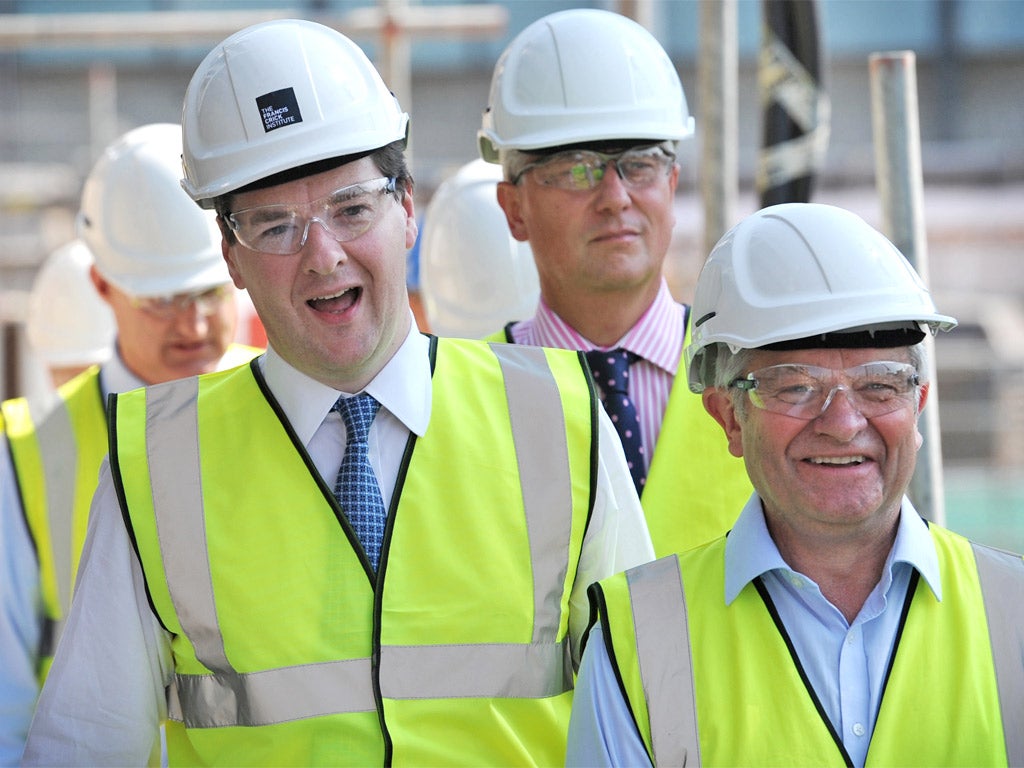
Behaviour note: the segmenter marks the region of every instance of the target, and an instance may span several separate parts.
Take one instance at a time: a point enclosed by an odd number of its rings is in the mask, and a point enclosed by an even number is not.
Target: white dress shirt
[[[65,631],[31,726],[23,765],[139,765],[150,756],[157,738],[159,722],[166,717],[166,688],[173,672],[169,635],[150,610],[141,569],[133,550],[117,502],[109,468],[105,462],[92,508],[75,598]],[[601,413],[599,462],[596,498],[570,600],[570,635],[575,659],[590,614],[586,589],[593,581],[653,558],[653,549],[620,445],[611,422]],[[365,389],[383,404],[369,434],[369,455],[388,508],[409,433],[424,434],[430,419],[431,385],[427,339],[413,327],[403,346]],[[296,371],[270,348],[260,362],[268,386],[321,475],[333,481],[344,452],[344,427],[338,414],[329,412],[339,393]]]

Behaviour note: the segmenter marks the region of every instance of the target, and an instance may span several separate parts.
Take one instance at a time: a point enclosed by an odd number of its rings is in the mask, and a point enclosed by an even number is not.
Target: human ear
[[[722,427],[728,440],[729,453],[738,458],[743,457],[742,424],[737,415],[733,399],[728,392],[716,387],[709,387],[704,390],[702,397],[705,409]]]
[[[511,234],[517,241],[525,242],[529,239],[527,226],[522,213],[522,205],[518,186],[509,182],[502,181],[497,184],[496,194],[498,202],[505,214]]]

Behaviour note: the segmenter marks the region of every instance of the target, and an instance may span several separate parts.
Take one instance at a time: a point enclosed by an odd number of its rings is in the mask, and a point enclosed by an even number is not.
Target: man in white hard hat
[[[922,439],[917,420],[929,396],[923,341],[927,333],[952,329],[957,321],[939,313],[917,273],[890,242],[856,215],[833,206],[795,203],[768,207],[744,220],[719,241],[703,269],[695,290],[693,338],[686,351],[689,383],[722,428],[730,451],[743,458],[755,490],[727,537],[624,573],[595,585],[592,596],[599,623],[588,636],[569,736],[568,765],[929,765],[1024,766],[1024,602],[1024,559],[980,545],[922,519],[906,494]]]
[[[578,641],[589,620],[587,585],[654,554],[614,429],[599,407],[578,353],[427,336],[416,330],[406,291],[406,253],[416,238],[412,179],[403,156],[409,120],[363,52],[338,31],[304,20],[278,20],[244,29],[219,44],[200,64],[186,92],[183,119],[185,188],[199,205],[218,211],[226,261],[236,285],[247,289],[267,331],[268,349],[252,366],[118,395],[112,402],[112,451],[101,477],[71,616],[29,734],[25,764],[136,764],[144,760],[165,717],[169,764],[358,765],[554,765],[563,760]]]
[[[94,261],[91,253],[81,240],[75,239],[55,250],[40,268],[33,282],[28,303],[26,322],[26,334],[34,356],[46,367],[53,387],[58,387],[91,366],[105,363],[111,357],[116,329],[113,315],[109,307],[100,297],[93,286],[90,275]]]
[[[693,123],[676,70],[658,41],[639,24],[614,12],[575,8],[542,17],[516,36],[497,61],[479,135],[480,156],[503,167],[504,179],[496,191],[513,237],[530,244],[539,274],[540,300],[532,317],[509,323],[494,339],[585,351],[605,405],[616,422],[658,555],[697,545],[729,529],[736,505],[751,489],[741,463],[729,455],[717,439],[716,426],[678,375],[688,320],[687,307],[673,299],[662,271],[675,222],[673,208],[679,173],[676,153],[679,143],[693,135]]]
[[[104,405],[108,394],[242,364],[257,354],[255,349],[232,345],[237,319],[230,276],[220,253],[220,235],[213,215],[199,210],[180,187],[181,130],[176,124],[150,124],[130,131],[111,144],[93,166],[83,188],[78,221],[79,236],[92,255],[91,280],[99,299],[109,307],[116,324],[115,354],[100,366],[92,366],[60,387],[56,401],[43,405],[22,397],[1,404],[5,434],[0,445],[0,658],[0,765],[18,763],[40,684],[45,677],[68,611],[101,461],[107,452],[107,427]],[[45,297],[56,313],[68,298],[57,294]]]
[[[421,291],[427,318],[435,335],[482,339],[507,320],[533,311],[539,295],[537,272],[528,243],[517,240],[511,236],[496,197],[496,187],[502,176],[499,166],[477,159],[466,164],[442,183],[431,197],[420,233],[420,263]]]

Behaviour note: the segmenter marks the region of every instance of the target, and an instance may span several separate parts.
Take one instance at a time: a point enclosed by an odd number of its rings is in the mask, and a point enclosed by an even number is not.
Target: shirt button
[[[865,732],[865,728],[863,724],[859,723],[855,723],[852,728],[854,735],[860,737],[864,736]]]

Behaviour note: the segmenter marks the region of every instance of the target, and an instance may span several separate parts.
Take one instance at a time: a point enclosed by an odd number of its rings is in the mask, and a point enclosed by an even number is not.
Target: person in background
[[[75,239],[53,251],[37,272],[29,295],[26,323],[26,334],[35,357],[46,367],[52,387],[57,388],[91,366],[105,363],[111,357],[116,329],[113,315],[108,305],[100,299],[91,281],[90,272],[93,262],[92,254],[81,240]]]
[[[112,314],[117,328],[113,355],[101,365],[94,365],[59,387],[56,400],[43,408],[34,399],[18,398],[0,404],[5,433],[0,442],[0,659],[0,764],[11,765],[19,760],[40,685],[45,677],[69,607],[101,462],[107,451],[106,395],[240,364],[257,354],[254,348],[232,345],[236,322],[233,286],[221,253],[219,232],[213,215],[199,210],[180,187],[181,127],[162,123],[134,128],[109,145],[90,171],[83,188],[78,219],[79,236],[95,260],[90,269],[91,286]],[[46,296],[51,312],[64,312],[74,297]],[[82,317],[83,328],[93,324],[94,318]]]
[[[796,203],[768,207],[745,219],[719,241],[702,270],[695,291],[693,338],[686,351],[689,383],[722,428],[730,451],[743,458],[755,490],[727,537],[618,575],[591,588],[598,623],[588,636],[570,728],[567,765],[892,765],[1024,765],[1024,559],[979,545],[922,518],[906,495],[922,440],[917,421],[929,395],[923,341],[927,333],[953,329],[957,321],[938,312],[918,274],[890,242],[856,215],[830,205]]]
[[[562,763],[581,634],[589,622],[588,584],[653,557],[653,550],[614,428],[599,406],[579,353],[423,335],[415,327],[406,289],[406,254],[417,236],[412,180],[404,154],[410,121],[361,49],[341,33],[311,21],[279,20],[248,27],[217,45],[200,64],[186,91],[183,116],[185,190],[198,204],[219,214],[225,259],[236,286],[247,289],[267,331],[268,350],[249,366],[119,394],[111,403],[111,453],[93,503],[87,549],[70,618],[29,733],[24,764],[137,764],[146,759],[164,719],[169,764],[294,765],[550,765]]]
[[[464,165],[437,188],[428,205],[420,235],[420,266],[423,302],[432,332],[442,336],[482,338],[490,334],[508,318],[524,316],[535,308],[539,294],[538,278],[529,245],[512,237],[496,197],[496,187],[502,176],[499,166],[477,159]]]
[[[662,555],[707,541],[727,530],[751,488],[740,461],[730,456],[717,438],[717,427],[677,375],[687,330],[688,308],[672,298],[663,271],[675,221],[673,210],[680,169],[675,159],[679,143],[693,135],[693,123],[676,70],[660,43],[640,25],[614,12],[577,8],[542,17],[516,36],[497,61],[478,139],[481,157],[504,168],[497,195],[513,238],[530,244],[539,276],[540,300],[533,316],[510,323],[493,339],[585,351],[606,408],[613,414],[657,553]]]

